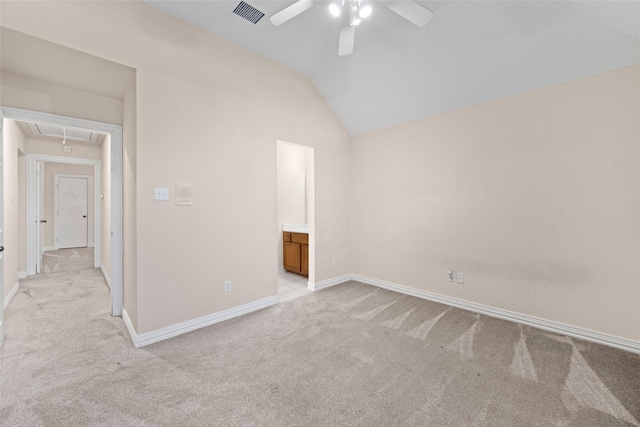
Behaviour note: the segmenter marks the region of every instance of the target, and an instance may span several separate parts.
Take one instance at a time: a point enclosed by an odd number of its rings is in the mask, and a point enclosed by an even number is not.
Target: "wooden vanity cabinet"
[[[287,271],[309,277],[308,276],[308,234],[287,232],[284,232],[283,253],[284,267]]]

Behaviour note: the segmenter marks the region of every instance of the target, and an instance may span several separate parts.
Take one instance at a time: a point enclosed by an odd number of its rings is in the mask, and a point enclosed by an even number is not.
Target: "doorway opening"
[[[44,154],[26,154],[26,276],[35,275],[41,263],[42,248],[41,217],[42,196],[39,191],[41,175],[37,175],[44,162],[93,166],[94,176],[92,187],[94,196],[94,225],[93,242],[95,247],[94,256],[94,267],[101,268],[102,238],[105,241],[110,260],[110,265],[108,281],[111,289],[111,316],[122,316],[123,274],[123,234],[122,220],[123,216],[122,157],[123,150],[122,127],[117,125],[32,111],[5,107],[0,107],[0,118],[3,122],[6,119],[31,123],[39,123],[55,126],[93,131],[108,135],[110,141],[108,166],[104,174],[109,183],[109,194],[103,199],[102,183],[103,169],[101,160],[66,157]],[[103,229],[102,209],[104,204],[110,224],[109,229]],[[5,291],[0,288],[0,294]]]
[[[110,273],[102,266],[103,246],[108,250],[109,240],[103,243],[103,239],[109,239],[107,228],[110,222],[110,214],[104,215],[104,208],[109,202],[102,197],[106,194],[109,199],[110,186],[108,178],[106,182],[108,188],[104,188],[103,183],[104,168],[102,160],[82,158],[74,158],[33,153],[27,153],[27,231],[26,235],[27,245],[27,262],[26,277],[41,273],[43,253],[48,251],[71,247],[94,246],[94,268],[103,268],[107,282],[110,282]],[[69,214],[59,208],[59,177],[84,177],[87,181],[87,197],[90,201],[85,208],[87,212],[79,212],[75,222],[76,227],[84,226],[87,242],[79,242],[74,237],[72,243],[65,239],[68,235],[61,223],[66,221]],[[61,237],[61,224],[63,227]]]
[[[277,249],[278,271],[278,291],[281,301],[290,300],[304,295],[314,290],[315,280],[315,201],[314,148],[298,144],[281,141],[277,141],[277,182],[278,186],[277,207],[277,219],[278,241]]]

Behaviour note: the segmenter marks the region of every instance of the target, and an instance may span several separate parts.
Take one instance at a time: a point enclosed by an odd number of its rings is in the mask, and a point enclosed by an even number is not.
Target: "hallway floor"
[[[313,292],[307,289],[307,284],[308,278],[303,276],[285,271],[279,271],[278,276],[278,293],[281,302],[292,300]]]

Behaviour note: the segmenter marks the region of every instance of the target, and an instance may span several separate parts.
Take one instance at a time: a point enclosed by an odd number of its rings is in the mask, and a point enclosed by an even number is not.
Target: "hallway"
[[[73,328],[85,322],[92,322],[102,318],[110,318],[110,308],[109,289],[101,270],[93,267],[94,253],[93,248],[79,248],[45,252],[43,259],[43,273],[21,280],[19,290],[5,311],[7,325],[5,346],[12,347],[28,333],[29,340],[46,338],[53,328],[59,332],[68,328]],[[28,325],[28,331],[22,329]]]
[[[117,348],[120,355],[134,350],[122,319],[111,317],[109,289],[100,269],[93,268],[93,247],[45,252],[43,263],[43,273],[20,281],[20,288],[5,311],[6,331],[5,340],[0,355],[0,418],[6,420],[11,425],[42,425],[42,420],[73,420],[69,392],[78,386],[92,383],[91,379],[107,374],[119,364],[108,359],[114,359],[113,349]]]

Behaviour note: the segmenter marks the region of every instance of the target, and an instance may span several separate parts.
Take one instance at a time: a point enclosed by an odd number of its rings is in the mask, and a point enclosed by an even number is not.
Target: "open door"
[[[44,170],[42,161],[36,161],[36,179],[37,183],[36,188],[36,218],[38,222],[36,229],[36,243],[38,258],[37,256],[36,271],[37,274],[41,273],[43,268],[43,261],[44,245],[43,241],[44,231],[44,225],[47,221],[44,217]]]

